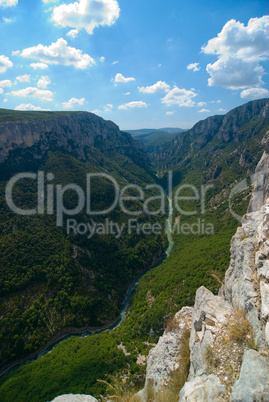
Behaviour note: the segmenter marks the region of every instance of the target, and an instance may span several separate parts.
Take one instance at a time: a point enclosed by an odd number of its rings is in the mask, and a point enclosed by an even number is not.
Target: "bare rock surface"
[[[268,365],[264,357],[254,350],[245,350],[239,378],[234,384],[233,389],[232,395],[230,400],[234,402],[241,402],[264,401],[269,401],[269,374]]]
[[[66,395],[62,395],[55,398],[52,402],[98,402],[97,399],[89,395],[73,394],[64,394]]]

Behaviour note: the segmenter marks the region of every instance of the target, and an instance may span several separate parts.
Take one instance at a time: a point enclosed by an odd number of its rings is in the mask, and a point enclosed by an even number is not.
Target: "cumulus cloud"
[[[28,110],[35,111],[49,111],[52,109],[44,109],[40,107],[33,106],[33,105],[29,103],[30,104],[20,104],[20,105],[15,107],[15,110],[30,111]]]
[[[131,101],[133,102],[126,103],[122,105],[118,106],[118,109],[123,110],[130,108],[145,108],[149,106],[144,102],[142,101]]]
[[[18,0],[0,0],[0,6],[6,7],[13,6],[17,5],[18,4]]]
[[[94,59],[87,54],[83,54],[81,50],[71,47],[67,45],[67,41],[62,38],[59,38],[56,43],[53,43],[49,46],[45,46],[40,44],[23,50],[20,55],[25,58],[29,58],[36,59],[43,63],[50,64],[75,65],[74,66],[79,69],[84,69],[91,65],[95,63]]]
[[[131,77],[127,77],[125,78],[122,74],[118,73],[119,74],[116,74],[114,81],[117,83],[127,83],[133,81],[135,81],[135,78]]]
[[[35,87],[27,87],[27,88],[15,91],[11,91],[11,95],[15,96],[24,97],[33,97],[38,98],[41,100],[48,101],[52,101],[53,99],[53,94],[51,91],[42,89],[39,89]]]
[[[263,67],[258,64],[254,62],[248,62],[237,58],[231,57],[227,60],[221,58],[213,64],[208,64],[206,69],[211,76],[208,81],[208,86],[222,86],[231,89],[236,89],[245,88],[251,86],[263,85],[262,76],[264,73]]]
[[[12,62],[7,56],[1,55],[0,56],[0,73],[2,73],[6,72],[7,69],[13,67],[13,63]]]
[[[189,70],[193,70],[195,72],[199,71],[201,68],[199,65],[199,63],[192,63],[188,65],[187,68]]]
[[[26,75],[18,76],[17,75],[16,80],[20,82],[30,82],[30,75],[24,74]]]
[[[117,0],[81,0],[68,4],[63,4],[53,9],[52,20],[57,25],[64,27],[71,27],[80,30],[84,28],[89,34],[92,34],[94,29],[99,26],[111,26],[119,18],[120,10]]]
[[[78,99],[74,98],[72,98],[67,102],[63,102],[63,107],[66,108],[70,109],[74,107],[72,106],[79,105],[83,105],[85,101],[85,98]]]
[[[73,29],[69,31],[66,35],[72,37],[72,38],[76,38],[78,34],[78,30],[77,29]]]
[[[35,63],[31,63],[30,65],[33,69],[37,70],[35,69],[47,69],[48,67],[49,66],[45,63],[39,62]]]
[[[138,87],[139,91],[145,93],[151,93],[164,92],[168,92],[170,88],[170,86],[166,83],[162,81],[158,81],[158,82],[151,86],[143,87]]]
[[[269,96],[269,92],[267,89],[263,88],[248,88],[250,89],[243,90],[240,95],[242,99],[257,99],[264,98]]]
[[[10,87],[12,86],[12,82],[9,80],[3,80],[1,81],[0,82],[0,87]]]
[[[165,97],[161,99],[162,103],[163,103],[168,106],[173,105],[177,105],[180,107],[193,107],[195,104],[193,100],[193,98],[198,95],[193,91],[191,90],[182,89],[175,87],[169,91],[165,96]]]
[[[206,105],[207,103],[203,101],[201,101],[197,103],[197,106],[201,107]]]
[[[208,113],[211,111],[209,110],[204,108],[200,110],[199,109],[198,113]]]
[[[37,85],[39,89],[40,88],[44,88],[43,89],[47,88],[47,87],[51,82],[48,76],[42,76],[38,81]]]
[[[250,19],[247,26],[233,19],[227,22],[218,36],[209,40],[207,44],[201,50],[206,54],[214,54],[218,56],[218,60],[213,64],[207,64],[207,71],[211,76],[208,81],[208,86],[221,86],[232,89],[245,88],[253,86],[258,86],[263,84],[262,77],[264,73],[264,69],[258,62],[269,59],[269,16],[262,16],[264,17]]]

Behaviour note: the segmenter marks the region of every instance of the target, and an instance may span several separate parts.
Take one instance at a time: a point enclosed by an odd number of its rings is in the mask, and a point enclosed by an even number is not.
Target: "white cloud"
[[[114,65],[120,62],[118,61],[114,61],[113,63],[112,61],[112,65]]]
[[[171,116],[169,115],[174,115],[174,111],[169,111],[165,113],[166,115]]]
[[[187,68],[189,70],[193,70],[195,72],[199,71],[201,68],[199,65],[199,63],[192,63],[188,65]]]
[[[72,38],[76,38],[78,34],[78,30],[77,29],[73,29],[69,31],[66,35],[72,37]]]
[[[92,113],[97,114],[101,114],[105,112],[111,112],[113,110],[114,106],[113,104],[108,104],[104,106],[100,106],[99,109],[96,109],[91,112]]]
[[[118,73],[119,74],[116,74],[114,81],[117,83],[127,83],[133,81],[135,81],[135,78],[131,77],[125,78],[122,74]]]
[[[20,105],[15,107],[15,110],[20,110],[27,111],[31,110],[34,111],[49,111],[52,109],[43,109],[40,107],[36,107],[31,104],[20,104]]]
[[[80,0],[69,4],[63,4],[54,8],[52,16],[52,21],[63,27],[71,27],[80,30],[84,28],[89,34],[92,34],[94,29],[100,25],[105,26],[105,25],[110,26],[119,18],[120,9],[117,0]]]
[[[49,46],[45,46],[40,44],[36,46],[24,49],[20,55],[23,57],[28,58],[37,59],[43,63],[50,64],[75,65],[74,66],[79,69],[84,69],[96,62],[87,54],[83,54],[82,51],[73,47],[67,46],[67,41],[62,38],[59,38],[56,43],[53,43]]]
[[[3,102],[7,102],[8,100],[6,97],[3,101]]]
[[[18,4],[18,0],[0,0],[0,6],[6,7],[10,6],[14,6]]]
[[[31,63],[30,65],[33,69],[37,70],[35,69],[47,69],[48,67],[49,66],[45,63],[39,62],[35,63]]]
[[[67,102],[63,102],[63,107],[66,108],[70,109],[74,107],[72,106],[79,105],[83,105],[85,101],[85,98],[78,99],[74,98],[72,98]]]
[[[20,53],[20,51],[18,50],[16,51],[12,51],[12,54],[13,56],[21,54]]]
[[[199,107],[205,106],[207,103],[202,101],[200,102],[198,102],[197,105]]]
[[[18,76],[17,75],[16,80],[20,82],[30,82],[30,75],[24,74],[26,75]]]
[[[3,80],[1,81],[0,82],[0,87],[10,87],[12,86],[12,82],[9,80]]]
[[[222,108],[218,109],[218,112],[227,112],[227,110]]]
[[[13,18],[9,18],[3,17],[2,19],[4,23],[8,23],[6,24],[14,22],[16,20]]]
[[[231,89],[236,89],[245,88],[251,86],[255,86],[263,84],[262,77],[264,73],[264,68],[255,62],[247,62],[241,59],[231,57],[227,60],[221,58],[213,64],[208,64],[206,69],[211,76],[208,81],[208,86],[222,86]]]
[[[240,98],[249,99],[257,99],[264,98],[269,96],[269,92],[267,89],[263,88],[248,88],[250,89],[243,90],[240,95],[242,97]]]
[[[8,68],[9,68],[13,67],[13,63],[11,61],[7,56],[1,55],[0,56],[0,73],[4,73],[7,69]]]
[[[221,86],[232,89],[245,88],[253,86],[258,86],[263,84],[262,77],[264,73],[264,69],[258,62],[269,59],[269,16],[262,16],[264,17],[250,19],[247,26],[233,19],[227,22],[218,36],[208,41],[207,45],[202,47],[202,51],[207,54],[213,54],[218,55],[218,60],[213,64],[208,64],[207,71],[211,76],[208,81],[208,86]]]
[[[101,55],[100,60],[102,63],[105,61],[105,57],[103,56],[102,57]]]
[[[133,102],[126,103],[122,105],[118,106],[118,109],[123,110],[130,108],[145,108],[149,106],[144,102],[142,101],[131,101]]]
[[[27,88],[15,91],[11,91],[11,95],[15,96],[24,97],[35,97],[45,101],[52,101],[53,99],[53,94],[51,91],[47,90],[40,89],[33,87],[27,87]]]
[[[127,96],[131,94],[130,92],[127,92],[122,94],[125,96]]]
[[[197,94],[191,90],[181,89],[177,87],[175,87],[169,91],[165,96],[165,97],[161,99],[162,103],[166,104],[168,106],[173,105],[177,105],[180,107],[193,107],[195,104],[192,98],[193,98],[198,95]]]
[[[200,110],[199,109],[198,113],[208,113],[211,111],[209,110],[204,108]]]
[[[48,76],[42,76],[38,81],[37,85],[39,89],[40,88],[44,88],[43,89],[47,88],[47,87],[51,82]]]
[[[3,94],[4,91],[1,87],[0,90],[0,94]]]
[[[41,0],[44,2],[42,3],[56,2],[59,0]]]
[[[104,111],[107,112],[112,111],[113,107],[113,104],[108,104],[104,107]]]
[[[151,86],[143,87],[138,87],[139,91],[145,93],[151,93],[164,92],[168,92],[170,88],[170,86],[169,85],[162,81],[158,81],[158,82]]]

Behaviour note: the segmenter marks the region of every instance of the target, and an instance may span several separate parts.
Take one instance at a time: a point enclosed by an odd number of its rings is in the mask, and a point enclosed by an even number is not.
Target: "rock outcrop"
[[[150,394],[152,397],[156,396],[167,386],[171,379],[171,373],[175,372],[179,367],[180,355],[181,354],[180,347],[185,330],[190,330],[191,326],[193,308],[189,307],[185,307],[175,315],[172,328],[166,330],[163,336],[159,338],[158,344],[150,352],[147,359],[147,365],[146,380],[144,388],[137,394],[137,398],[142,402],[148,402]]]
[[[97,399],[89,395],[73,394],[64,394],[66,395],[62,395],[55,398],[52,402],[97,402]]]

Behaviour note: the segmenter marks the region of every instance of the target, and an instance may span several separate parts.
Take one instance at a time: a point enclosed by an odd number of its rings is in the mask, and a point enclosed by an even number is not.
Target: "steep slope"
[[[86,328],[106,326],[117,319],[128,288],[137,276],[160,258],[164,251],[165,237],[164,233],[153,235],[127,229],[130,216],[123,212],[118,203],[112,210],[100,215],[94,215],[93,211],[108,210],[115,198],[115,185],[107,175],[112,176],[120,188],[129,185],[137,185],[144,189],[149,184],[155,183],[149,160],[142,145],[126,133],[122,133],[115,124],[86,112],[68,113],[38,113],[6,112],[2,110],[0,114],[0,145],[1,188],[0,203],[0,275],[1,297],[0,315],[1,365],[6,365],[12,361],[34,352],[53,337],[75,332],[80,327],[82,333]],[[13,202],[17,208],[29,210],[36,207],[37,202],[44,202],[42,211],[30,216],[14,213],[7,204],[5,193],[10,178],[19,172],[39,173],[34,179],[22,178],[12,188]],[[130,211],[143,210],[136,220],[140,223],[155,223],[157,219],[144,213],[140,200],[127,204]],[[78,186],[91,202],[90,212],[85,206],[78,209],[76,214],[67,214],[79,205],[77,188],[68,190],[70,184]],[[93,178],[87,188],[87,175],[92,173],[104,175]],[[37,184],[37,177],[44,180],[41,192]],[[68,227],[70,217],[76,219],[75,226]],[[116,229],[120,227],[124,228],[121,237]],[[149,190],[148,196],[153,195],[155,190]],[[158,220],[163,224],[165,215]],[[59,196],[61,192],[61,204],[59,208]],[[127,187],[126,195],[131,195]]]
[[[173,140],[165,144],[157,151],[152,153],[151,157],[159,171],[172,168],[178,176],[176,185],[184,180],[193,180],[193,176],[196,175],[196,180],[204,182],[213,179],[218,179],[222,185],[230,181],[231,176],[240,175],[243,169],[253,172],[261,156],[259,145],[263,135],[265,134],[269,119],[269,103],[268,99],[262,99],[245,104],[232,110],[225,115],[211,117],[199,122],[190,130],[180,134]]]
[[[149,353],[145,387],[133,400],[146,402],[150,400],[161,401],[163,396],[172,395],[174,400],[178,400],[173,382],[174,377],[180,378],[182,371],[181,359],[183,350],[182,337],[185,330],[190,327],[190,368],[187,381],[180,392],[179,402],[243,401],[247,402],[267,400],[269,396],[269,283],[268,265],[269,249],[268,245],[269,225],[268,181],[269,173],[268,133],[264,141],[265,151],[256,169],[253,192],[248,213],[243,218],[242,222],[231,242],[231,258],[230,265],[226,273],[224,282],[217,297],[203,286],[197,290],[193,310],[186,307],[176,314],[173,325],[159,340],[158,345]],[[192,322],[191,327],[186,319],[186,311],[192,314]],[[177,343],[171,354],[169,340]],[[168,360],[164,370],[162,363]],[[158,359],[152,358],[158,353]]]

